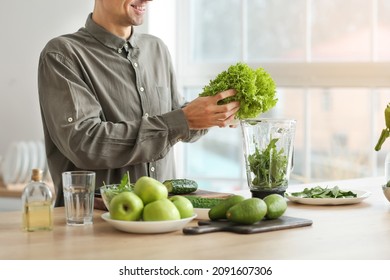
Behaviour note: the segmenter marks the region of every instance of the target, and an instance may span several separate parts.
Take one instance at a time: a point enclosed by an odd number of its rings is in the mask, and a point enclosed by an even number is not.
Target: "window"
[[[239,61],[244,61],[254,68],[261,67],[268,71],[276,82],[279,102],[273,109],[261,116],[291,118],[298,120],[295,141],[294,168],[291,178],[292,182],[309,182],[344,179],[368,176],[383,175],[383,165],[385,153],[390,150],[390,144],[386,143],[380,152],[375,152],[374,147],[384,125],[383,112],[390,98],[390,0],[296,0],[292,1],[282,0],[180,0],[175,2],[177,6],[176,62],[179,84],[188,99],[195,98],[206,84],[220,72]],[[240,129],[216,128],[195,144],[183,144],[180,148],[181,176],[197,179],[204,188],[226,191],[230,189],[245,188],[246,184]]]

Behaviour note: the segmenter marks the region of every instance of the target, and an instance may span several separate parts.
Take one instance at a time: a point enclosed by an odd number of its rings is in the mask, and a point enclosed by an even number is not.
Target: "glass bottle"
[[[51,191],[47,184],[42,181],[42,170],[38,169],[32,169],[31,182],[27,184],[23,191],[22,195],[23,215],[23,230],[28,231],[34,231],[49,230],[49,231],[53,229],[53,196]]]

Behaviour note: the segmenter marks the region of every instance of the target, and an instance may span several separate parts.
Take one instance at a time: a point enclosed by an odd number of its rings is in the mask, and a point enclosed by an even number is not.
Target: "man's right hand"
[[[236,90],[230,89],[219,93],[214,96],[203,97],[199,97],[195,99],[184,107],[183,111],[187,119],[190,129],[196,130],[207,129],[214,126],[225,127],[233,124],[235,114],[239,109],[240,104],[236,101],[228,103],[229,104],[218,105],[219,101],[228,97],[236,95]]]

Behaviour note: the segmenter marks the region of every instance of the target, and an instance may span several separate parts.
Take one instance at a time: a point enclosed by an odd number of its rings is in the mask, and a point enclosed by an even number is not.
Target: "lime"
[[[263,198],[263,199],[267,206],[267,211],[266,218],[269,219],[276,219],[283,215],[285,212],[287,208],[287,204],[286,199],[282,196],[278,194],[271,194],[267,196]]]

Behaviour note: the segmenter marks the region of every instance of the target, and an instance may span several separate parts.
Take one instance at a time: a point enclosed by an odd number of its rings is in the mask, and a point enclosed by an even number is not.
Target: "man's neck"
[[[105,29],[111,33],[117,36],[126,40],[131,36],[132,30],[132,26],[121,26],[116,24],[111,21],[105,19],[105,18],[93,13],[92,16],[93,21],[97,24]]]

